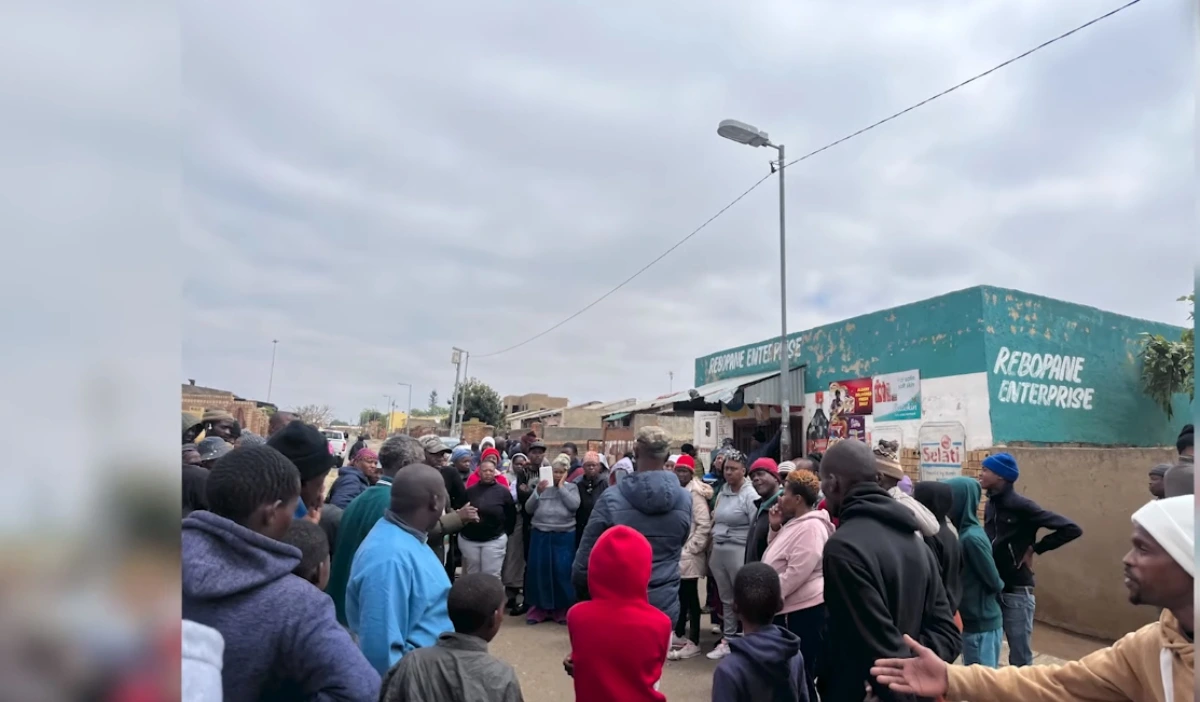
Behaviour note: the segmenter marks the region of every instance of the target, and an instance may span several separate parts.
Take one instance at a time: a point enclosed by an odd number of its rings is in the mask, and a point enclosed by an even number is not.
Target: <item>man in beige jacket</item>
[[[1127,635],[1108,648],[1093,653],[1077,661],[1055,666],[1008,667],[999,669],[947,665],[930,650],[905,637],[917,657],[905,659],[878,660],[870,673],[880,682],[899,692],[949,700],[1046,702],[1062,700],[1183,702],[1192,699],[1194,680],[1194,501],[1191,495],[1152,501],[1133,514],[1132,550],[1124,557],[1124,580],[1131,602],[1164,608],[1160,620]]]

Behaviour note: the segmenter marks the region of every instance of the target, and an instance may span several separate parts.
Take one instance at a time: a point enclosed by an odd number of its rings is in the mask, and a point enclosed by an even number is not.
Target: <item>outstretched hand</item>
[[[948,687],[948,665],[931,650],[921,645],[906,634],[903,639],[917,657],[902,659],[878,659],[870,670],[870,674],[881,684],[886,685],[894,691],[907,694],[913,694],[923,697],[939,697],[945,695]]]
[[[464,523],[470,523],[479,522],[478,510],[468,502],[467,504],[457,510],[458,515]]]
[[[574,669],[572,654],[569,653],[563,660],[563,666],[565,671],[569,676],[573,677]]]

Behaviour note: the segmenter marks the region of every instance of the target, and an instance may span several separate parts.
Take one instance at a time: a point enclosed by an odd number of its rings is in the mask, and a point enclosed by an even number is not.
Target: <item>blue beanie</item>
[[[451,457],[451,462],[453,463],[465,457],[473,455],[470,446],[460,446],[453,449]]]
[[[982,467],[1011,483],[1015,483],[1019,476],[1019,472],[1017,463],[1014,457],[1007,453],[1001,453],[984,458]]]

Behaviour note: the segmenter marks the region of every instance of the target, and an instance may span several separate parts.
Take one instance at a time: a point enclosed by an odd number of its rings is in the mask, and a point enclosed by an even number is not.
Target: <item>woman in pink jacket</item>
[[[775,624],[798,635],[808,680],[815,679],[821,654],[825,623],[824,584],[822,561],[824,546],[835,530],[827,512],[816,508],[821,480],[809,470],[793,470],[788,474],[781,497],[769,512],[768,547],[762,558],[763,563],[771,566],[780,577],[783,606]]]

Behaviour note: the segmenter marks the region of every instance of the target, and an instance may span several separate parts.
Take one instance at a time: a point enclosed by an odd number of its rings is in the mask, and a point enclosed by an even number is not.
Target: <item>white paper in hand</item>
[[[544,481],[548,482],[553,487],[553,467],[548,465],[540,467],[539,476],[539,482]]]

